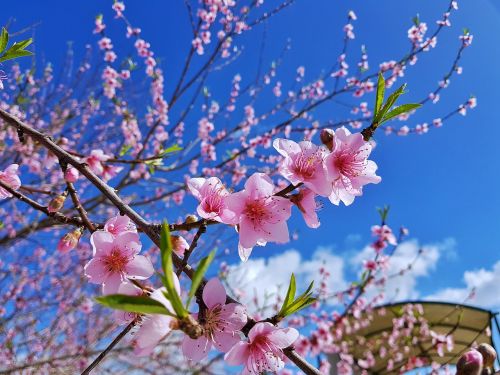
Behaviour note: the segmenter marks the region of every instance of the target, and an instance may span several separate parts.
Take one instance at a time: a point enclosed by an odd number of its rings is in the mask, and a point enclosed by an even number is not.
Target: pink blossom
[[[64,172],[64,177],[67,182],[73,183],[77,181],[79,177],[79,173],[77,169],[73,167],[68,167],[65,173]]]
[[[62,253],[66,253],[71,250],[75,248],[78,244],[78,242],[83,232],[79,229],[77,229],[73,231],[66,234],[62,237],[58,243],[57,248],[58,251]]]
[[[255,173],[246,181],[244,190],[230,195],[226,199],[228,208],[233,211],[238,219],[239,229],[239,254],[242,260],[247,260],[252,250],[255,245],[263,245],[268,241],[284,243],[289,241],[289,234],[286,221],[291,215],[291,203],[288,199],[278,196],[274,196],[274,185],[269,177],[263,173]]]
[[[372,236],[379,237],[379,239],[390,244],[394,246],[397,245],[397,241],[390,227],[386,225],[378,226],[380,225],[375,225],[371,227]]]
[[[150,354],[158,343],[165,338],[167,334],[171,331],[172,326],[175,321],[173,317],[165,315],[152,314],[143,316],[141,324],[134,336],[132,343],[134,350],[134,354],[138,356],[145,356]],[[163,294],[167,290],[164,288],[159,288],[152,293],[150,297],[162,303],[169,311],[174,311],[170,303]],[[175,287],[179,295],[180,293],[179,282],[176,275],[173,273]]]
[[[217,278],[213,278],[205,286],[203,292],[203,300],[207,308],[205,314],[203,326],[205,330],[205,335],[195,340],[185,335],[182,345],[183,353],[187,358],[195,361],[199,361],[206,357],[212,346],[225,353],[241,340],[239,332],[247,322],[247,316],[245,312],[245,308],[240,304],[232,303],[226,304],[226,292],[224,286]]]
[[[18,164],[10,164],[4,171],[0,171],[0,181],[14,190],[18,190],[20,188],[21,184],[20,178],[18,176],[18,168],[19,168]],[[0,188],[0,199],[4,199],[12,197],[11,193],[1,187]]]
[[[93,249],[93,258],[85,265],[85,273],[91,283],[99,284],[103,284],[103,294],[109,294],[116,293],[121,284],[128,282],[128,279],[134,279],[143,280],[148,278],[154,274],[154,268],[149,259],[139,254],[141,247],[137,234],[132,232],[124,232],[120,233],[115,237],[111,233],[104,231],[95,231],[91,237],[91,242]]]
[[[310,228],[319,228],[320,224],[317,214],[318,205],[315,199],[316,194],[312,190],[306,189],[301,189],[298,194],[292,196],[291,201],[298,207],[301,212],[306,223]]]
[[[211,177],[207,179],[203,178],[192,178],[187,183],[188,187],[191,192],[200,202],[197,209],[197,214],[203,218],[217,221],[229,224],[236,224],[235,220],[236,220],[234,213],[228,209],[226,202],[226,197],[230,195],[218,177]]]
[[[375,174],[378,166],[372,161],[367,159],[372,150],[372,146],[369,142],[365,142],[361,133],[351,134],[347,128],[341,127],[335,131],[334,142],[332,152],[326,157],[325,162],[327,173],[327,179],[331,182],[333,190],[329,198],[331,202],[338,205],[341,200],[345,205],[349,205],[353,202],[355,197],[362,195],[362,188],[365,184],[372,183],[379,183],[382,179]]]
[[[189,249],[189,245],[185,239],[182,236],[178,235],[173,235],[172,234],[171,239],[173,250],[178,256],[183,256],[185,251],[185,250]]]
[[[105,181],[107,181],[111,179],[117,175],[117,174],[123,170],[123,167],[119,167],[111,165],[103,165],[102,178]]]
[[[315,145],[309,141],[304,141],[297,143],[293,141],[285,139],[276,139],[273,143],[274,148],[285,157],[279,168],[280,173],[292,183],[295,185],[302,182],[318,195],[327,196],[331,195],[331,184],[327,181],[325,168],[323,162],[326,156],[326,149]]]
[[[457,363],[457,370],[456,375],[473,375],[480,374],[483,366],[483,357],[480,352],[474,349],[471,349],[466,352],[462,354]]]
[[[93,172],[97,174],[102,174],[104,170],[104,168],[102,164],[103,161],[106,161],[111,157],[107,155],[100,149],[96,149],[98,150],[92,150],[90,156],[85,159],[85,161]]]
[[[249,342],[239,342],[224,356],[226,363],[233,365],[239,365],[243,364],[245,367],[244,373],[248,374],[257,375],[267,371],[272,372],[276,372],[282,369],[285,365],[285,357],[283,350],[294,343],[299,336],[298,330],[291,328],[280,329],[267,322],[262,322],[255,325],[248,334]]]
[[[115,236],[119,235],[120,233],[127,232],[133,232],[138,233],[135,225],[128,216],[124,215],[118,215],[107,220],[104,226],[104,230],[110,233]],[[140,240],[137,234],[137,242]]]

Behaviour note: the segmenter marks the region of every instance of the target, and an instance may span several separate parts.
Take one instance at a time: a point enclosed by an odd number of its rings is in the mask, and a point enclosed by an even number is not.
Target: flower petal
[[[90,242],[91,242],[93,249],[93,256],[100,256],[108,254],[113,248],[114,237],[111,233],[104,231],[95,231],[91,236]]]
[[[185,357],[191,360],[198,362],[207,357],[208,353],[212,347],[212,343],[208,340],[206,336],[202,336],[194,340],[187,336],[185,336],[182,343],[182,350]]]
[[[124,267],[128,277],[132,279],[144,280],[150,277],[154,274],[154,268],[151,262],[147,257],[141,255],[137,255]]]
[[[105,295],[112,294],[116,294],[120,288],[122,284],[127,283],[123,279],[121,274],[119,273],[109,273],[103,284],[103,294]]]
[[[225,354],[224,359],[227,364],[232,365],[240,365],[246,362],[250,354],[250,346],[247,342],[241,341],[237,343]]]
[[[218,350],[223,352],[227,352],[236,344],[242,340],[239,334],[235,332],[230,332],[216,331],[214,334],[214,345]]]
[[[278,329],[268,335],[269,340],[273,342],[277,346],[283,349],[293,344],[299,337],[299,333],[296,329],[288,327],[290,328]]]
[[[93,258],[85,265],[84,270],[85,275],[89,278],[89,282],[96,284],[102,284],[106,279],[108,275],[108,272],[106,268],[104,263],[98,258]]]
[[[203,300],[208,308],[208,309],[212,309],[218,305],[222,306],[225,305],[226,297],[226,292],[224,287],[218,278],[213,278],[208,281],[203,290]]]

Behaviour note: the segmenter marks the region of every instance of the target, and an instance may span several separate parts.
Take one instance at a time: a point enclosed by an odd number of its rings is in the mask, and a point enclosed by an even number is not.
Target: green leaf
[[[420,107],[421,105],[422,104],[415,103],[413,104],[404,104],[395,108],[385,115],[381,122],[385,122],[390,120],[400,115],[411,111]]]
[[[0,53],[2,53],[6,48],[8,43],[9,37],[9,35],[5,27],[2,27],[2,30],[0,34]]]
[[[168,222],[165,220],[162,225],[160,240],[160,248],[161,262],[162,268],[165,274],[169,257],[171,261],[171,255],[173,250],[170,233]],[[170,252],[170,257],[168,256]]]
[[[374,113],[374,117],[377,117],[377,115],[381,108],[383,103],[385,91],[385,80],[381,72],[379,72],[377,84],[376,99]]]
[[[182,151],[180,150],[184,149],[176,144],[175,144],[162,151],[159,154],[161,157],[169,154],[175,152]]]
[[[403,94],[406,87],[406,84],[404,84],[401,86],[394,92],[390,95],[380,111],[378,112],[376,118],[375,116],[374,122],[377,123],[377,126],[380,125],[380,122],[385,115],[392,107],[395,103],[398,98]]]
[[[18,50],[12,51],[8,50],[4,55],[0,57],[0,62],[2,62],[20,57],[29,56],[33,55],[33,53],[29,51],[23,50]]]
[[[33,41],[32,38],[28,38],[30,39],[22,40],[24,41],[14,43],[9,49],[8,51],[14,51],[25,50],[25,48],[32,44]]]
[[[292,273],[292,275],[289,288],[282,307],[278,315],[280,317],[285,317],[306,307],[315,302],[318,299],[311,297],[312,293],[311,291],[315,282],[311,282],[305,292],[295,299],[296,285],[295,281],[295,277]]]
[[[132,146],[128,145],[123,145],[120,150],[119,155],[121,157],[128,153],[129,151],[130,149],[131,151]]]
[[[191,287],[186,305],[188,307],[193,297],[194,297],[199,286],[203,280],[203,278],[215,256],[215,250],[212,250],[207,257],[203,258],[200,262],[195,272],[191,281]]]
[[[165,220],[162,225],[162,228],[160,240],[160,250],[162,266],[165,278],[162,278],[168,293],[168,298],[171,303],[174,310],[178,317],[182,319],[188,315],[187,311],[184,307],[175,287],[173,275],[174,274],[172,256],[173,251],[169,227],[168,223]]]
[[[290,280],[289,286],[287,292],[283,305],[282,309],[286,309],[286,307],[292,303],[295,298],[296,292],[296,279],[294,274],[292,273]]]
[[[415,26],[419,26],[420,22],[419,14],[416,15],[416,16],[412,18],[412,20]]]
[[[98,297],[96,298],[97,302],[107,307],[120,310],[143,314],[160,314],[173,316],[171,312],[161,303],[151,298],[144,296],[133,296],[116,294]]]

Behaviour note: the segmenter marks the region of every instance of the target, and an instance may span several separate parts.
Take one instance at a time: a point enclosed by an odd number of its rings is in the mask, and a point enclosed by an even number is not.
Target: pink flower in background
[[[471,349],[461,355],[456,365],[457,370],[456,373],[458,375],[471,375],[480,374],[483,367],[483,357],[481,353],[475,349]]]
[[[359,133],[351,134],[349,130],[343,127],[336,130],[332,152],[326,157],[325,162],[327,173],[327,178],[331,182],[333,190],[329,198],[331,202],[337,205],[342,201],[345,205],[349,205],[353,202],[355,197],[362,195],[362,187],[369,183],[379,183],[382,179],[376,175],[377,165],[372,161],[367,159],[372,149],[372,145],[368,142],[364,141],[363,136]]]
[[[235,213],[238,219],[239,229],[239,253],[242,260],[247,260],[252,250],[255,245],[263,245],[269,241],[284,243],[289,241],[289,234],[286,220],[291,216],[291,207],[292,203],[286,198],[273,195],[274,191],[274,185],[269,177],[263,173],[255,173],[246,181],[244,190],[230,195],[226,198],[228,208]]]
[[[0,181],[14,190],[18,190],[20,188],[21,184],[20,178],[18,176],[18,168],[19,168],[18,164],[12,164],[3,171],[0,171]],[[0,188],[0,199],[10,198],[12,196],[11,193],[1,187]]]
[[[64,177],[67,182],[73,183],[77,181],[79,177],[79,173],[77,169],[73,167],[68,167],[65,173],[64,172]]]
[[[393,246],[397,245],[397,240],[390,227],[386,225],[378,226],[380,225],[375,225],[371,227],[372,236],[377,237],[382,241],[386,242]]]
[[[200,202],[197,209],[198,214],[203,218],[217,221],[228,224],[236,224],[235,220],[236,220],[234,213],[228,209],[225,200],[229,193],[218,177],[211,177],[207,179],[203,178],[193,178],[188,180],[187,184],[190,191]]]
[[[123,167],[119,167],[111,165],[103,165],[102,178],[106,182],[111,179],[118,175],[123,169]]]
[[[258,323],[250,330],[248,336],[249,342],[239,342],[224,356],[225,362],[231,365],[245,365],[244,373],[257,375],[266,372],[276,372],[282,369],[285,364],[285,356],[282,350],[293,344],[299,336],[298,330],[291,328],[280,329],[268,322]]]
[[[318,228],[320,225],[320,223],[317,215],[318,205],[315,199],[316,194],[312,190],[306,189],[301,189],[298,194],[293,195],[290,199],[292,203],[293,203],[298,207],[301,212],[306,223],[310,228]]]
[[[239,332],[247,322],[247,317],[245,309],[242,305],[234,303],[226,304],[226,292],[224,287],[217,278],[212,278],[206,285],[203,290],[203,301],[207,308],[205,314],[203,326],[205,330],[205,335],[195,340],[185,335],[182,345],[183,352],[186,357],[194,361],[199,361],[206,357],[213,346],[222,352],[226,352],[241,340]],[[198,313],[195,317],[198,318]]]
[[[58,243],[57,248],[58,251],[62,253],[66,253],[71,250],[75,248],[78,244],[78,242],[83,232],[79,229],[77,229],[73,231],[66,234],[62,237]]]
[[[138,233],[135,225],[128,216],[124,215],[118,215],[107,220],[104,226],[104,230],[116,236],[124,232],[133,232]],[[139,237],[137,235],[137,242],[139,241]]]
[[[111,233],[104,231],[95,231],[91,237],[91,241],[93,248],[93,258],[85,266],[85,273],[91,283],[99,284],[103,284],[103,294],[112,294],[117,292],[121,284],[127,283],[129,278],[132,279],[143,280],[148,278],[153,275],[154,271],[153,265],[149,259],[139,254],[141,247],[137,234],[132,232],[124,232],[120,233],[115,237]]]
[[[104,154],[104,152],[100,149],[96,149],[98,150],[92,150],[89,157],[86,158],[85,161],[93,172],[99,175],[103,173],[104,169],[104,167],[102,164],[103,161],[108,161],[111,157],[108,155]]]
[[[166,315],[152,314],[148,315],[142,316],[142,321],[140,326],[133,338],[132,345],[134,348],[134,354],[138,356],[146,356],[150,354],[158,343],[164,339],[170,332],[175,321],[175,318]],[[150,297],[162,303],[168,310],[172,312],[174,311],[170,303],[163,294],[166,290],[165,288],[159,288],[152,293]],[[174,282],[176,291],[180,296],[180,288],[179,281],[176,275],[173,273]]]
[[[325,196],[329,196],[332,190],[331,183],[327,182],[326,173],[323,161],[327,154],[325,148],[317,146],[309,141],[303,141],[299,143],[285,139],[276,139],[273,143],[274,148],[285,158],[279,168],[279,172],[293,184],[297,185],[298,183],[303,182],[306,186],[319,195]]]
[[[183,256],[185,251],[189,249],[189,245],[185,239],[182,236],[178,235],[173,235],[172,234],[171,239],[173,250],[178,256]]]

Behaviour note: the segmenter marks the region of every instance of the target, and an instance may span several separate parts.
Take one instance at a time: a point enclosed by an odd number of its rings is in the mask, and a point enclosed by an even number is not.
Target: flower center
[[[245,208],[244,213],[248,219],[252,220],[253,221],[260,221],[265,219],[269,216],[268,214],[268,210],[266,206],[262,201],[255,200],[253,201],[247,202]]]
[[[335,167],[339,170],[342,175],[349,177],[355,177],[361,175],[365,167],[366,163],[364,159],[358,159],[358,155],[359,151],[353,152],[350,150],[342,150],[336,154],[334,162]]]
[[[292,168],[293,172],[299,176],[304,179],[308,179],[312,178],[316,169],[317,164],[320,161],[316,155],[311,155],[307,156],[302,153],[300,153],[297,158],[293,161]]]
[[[216,306],[212,309],[208,310],[207,313],[205,320],[204,327],[206,334],[206,336],[212,339],[213,341],[214,337],[214,332],[217,330],[221,330],[221,323],[220,319],[221,307],[219,304],[218,306]]]
[[[128,257],[127,257],[121,253],[119,249],[113,249],[109,254],[104,257],[104,262],[106,267],[109,272],[121,272],[124,270],[125,266],[128,262]]]

